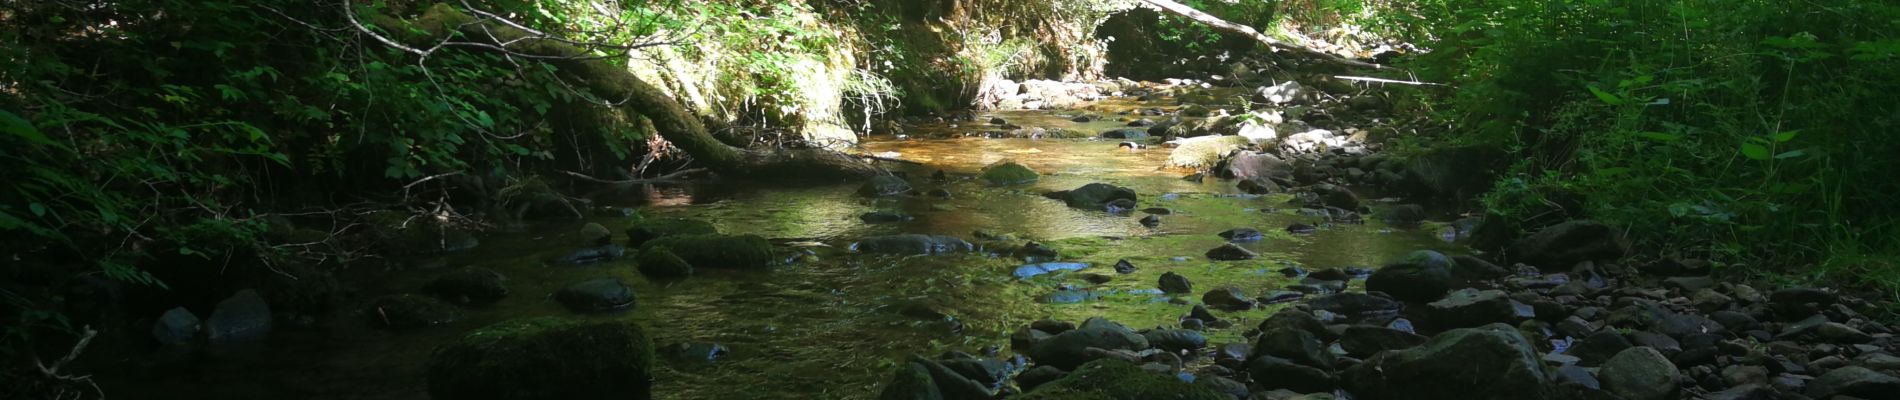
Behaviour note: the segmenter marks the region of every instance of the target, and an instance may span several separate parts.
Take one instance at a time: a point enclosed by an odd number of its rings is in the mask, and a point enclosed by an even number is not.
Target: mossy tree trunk
[[[478,18],[447,4],[437,3],[420,16],[406,21],[385,16],[373,17],[375,26],[399,36],[401,41],[416,48],[433,48],[446,40],[454,40],[457,47],[498,52],[530,58],[553,65],[579,88],[600,99],[618,103],[618,108],[629,115],[643,115],[652,122],[658,134],[694,158],[699,165],[718,172],[746,176],[832,180],[859,179],[887,173],[881,169],[853,156],[823,149],[745,149],[732,146],[717,140],[697,117],[663,91],[638,78],[613,58],[601,58],[570,42],[550,39],[495,20]]]

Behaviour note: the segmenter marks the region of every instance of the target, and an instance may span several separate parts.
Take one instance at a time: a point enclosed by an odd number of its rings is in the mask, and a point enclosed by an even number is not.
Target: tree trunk
[[[375,25],[400,37],[411,46],[427,48],[459,33],[459,39],[483,43],[488,50],[529,56],[554,66],[596,97],[609,101],[622,101],[618,107],[629,115],[639,114],[648,118],[662,137],[693,157],[700,165],[718,172],[741,175],[815,179],[847,179],[866,178],[888,172],[857,158],[833,151],[806,149],[742,149],[722,143],[709,133],[703,123],[683,106],[660,90],[635,76],[623,65],[591,55],[586,50],[569,43],[536,37],[531,33],[493,20],[482,20],[446,4],[437,3],[419,17],[406,21],[383,16],[373,17]]]
[[[1348,59],[1305,47],[1282,42],[1259,32],[1251,27],[1222,20],[1218,17],[1170,0],[1143,0],[1144,2],[1168,12],[1212,27],[1250,37],[1273,48],[1290,51],[1331,63],[1360,68],[1381,69],[1387,68],[1381,65]]]

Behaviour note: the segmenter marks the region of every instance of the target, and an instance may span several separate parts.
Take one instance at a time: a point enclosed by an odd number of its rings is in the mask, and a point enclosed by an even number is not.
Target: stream
[[[1448,241],[1453,231],[1443,222],[1396,228],[1369,217],[1364,224],[1325,224],[1288,204],[1291,195],[1244,195],[1231,181],[1182,179],[1191,171],[1163,168],[1170,151],[1164,148],[1127,149],[1108,139],[992,139],[962,135],[996,128],[979,122],[959,126],[939,122],[908,127],[914,138],[874,137],[861,144],[862,151],[917,163],[893,164],[920,192],[944,188],[949,198],[925,195],[867,198],[856,195],[857,184],[785,188],[764,183],[728,180],[625,188],[593,195],[596,205],[610,210],[586,221],[539,222],[482,235],[480,247],[460,253],[404,260],[401,268],[354,268],[344,273],[352,289],[341,315],[318,330],[281,330],[264,342],[183,356],[112,386],[134,398],[253,399],[426,399],[425,366],[434,347],[479,327],[516,318],[572,314],[550,296],[570,283],[601,277],[618,277],[634,287],[638,304],[624,312],[584,316],[640,321],[666,356],[672,343],[719,344],[728,352],[712,361],[668,356],[655,377],[655,396],[668,399],[869,399],[905,356],[1000,347],[1007,354],[1010,333],[1040,318],[1076,321],[1099,315],[1135,328],[1174,326],[1191,308],[1155,291],[1159,275],[1171,271],[1192,279],[1195,292],[1178,296],[1197,303],[1208,289],[1233,286],[1255,295],[1299,282],[1280,273],[1283,268],[1375,267],[1421,249],[1462,252]],[[690,217],[710,221],[726,234],[755,234],[774,239],[779,257],[808,253],[802,260],[765,271],[699,270],[693,278],[674,282],[649,281],[623,260],[582,266],[556,266],[543,261],[583,246],[578,228],[590,221],[621,233],[631,222],[621,210],[635,210],[646,217]],[[415,292],[431,279],[459,267],[484,267],[506,274],[512,294],[495,304],[466,309],[461,321],[401,332],[375,329],[353,310],[377,295]],[[1011,274],[1024,260],[1003,255],[894,256],[854,254],[847,249],[860,238],[899,233],[941,234],[965,238],[991,251],[1032,240],[1059,251],[1061,260],[1089,264],[1084,270],[1020,279]],[[1156,229],[1138,223],[1144,212],[1120,215],[1072,208],[1041,194],[1098,182],[1135,189],[1141,208],[1168,208]],[[1173,105],[1167,98],[1150,103],[1117,100],[1094,105],[1092,113],[1110,117],[1086,124],[1069,121],[1076,111],[1011,111],[981,115],[977,121],[999,117],[1019,125],[1099,132],[1123,126],[1114,113],[1134,108]],[[1210,261],[1201,254],[1227,242],[1215,233],[1242,226],[1260,229],[1268,238],[1242,245],[1262,256],[1248,261]],[[1036,183],[996,188],[975,177],[983,167],[1007,159],[1042,173]],[[1281,305],[1224,314],[1235,326],[1207,332],[1211,343],[1229,343]],[[866,224],[857,217],[870,211],[900,211],[916,218],[899,224]],[[1319,224],[1318,232],[1292,235],[1284,228],[1295,223]],[[977,241],[976,231],[1012,237],[1001,241]],[[1124,259],[1139,269],[1120,275],[1112,266]],[[939,169],[951,178],[943,183],[927,178]],[[1089,274],[1107,276],[1107,283],[1090,283]],[[1066,288],[1080,297],[1049,296]],[[1392,203],[1368,200],[1375,211]]]

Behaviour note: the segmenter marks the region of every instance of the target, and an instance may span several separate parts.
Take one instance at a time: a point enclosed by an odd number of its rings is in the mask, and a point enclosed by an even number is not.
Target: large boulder
[[[643,251],[664,247],[684,261],[696,268],[703,269],[729,268],[734,269],[763,269],[775,263],[771,243],[764,238],[754,235],[745,235],[697,234],[695,235],[676,235],[663,237],[644,243]]]
[[[576,312],[597,312],[619,310],[633,306],[636,299],[633,289],[618,278],[598,278],[568,285],[555,294],[555,299],[564,306]]]
[[[937,235],[908,234],[869,237],[851,245],[852,250],[864,253],[906,255],[929,255],[972,251],[975,245],[956,237]]]
[[[1037,181],[1041,175],[1027,167],[1012,161],[1003,161],[988,166],[983,169],[981,178],[992,185],[1003,186],[1029,183]]]
[[[1207,400],[1232,400],[1232,396],[1203,385],[1195,385],[1173,376],[1151,373],[1133,364],[1119,360],[1105,359],[1080,366],[1063,378],[1037,386],[1033,391],[1010,398],[1014,400],[1108,400],[1131,399]]]
[[[912,191],[912,186],[902,178],[892,175],[885,174],[874,177],[860,186],[856,193],[860,196],[867,197],[880,197],[896,195],[906,193]]]
[[[1567,222],[1542,229],[1536,233],[1517,242],[1506,251],[1512,260],[1546,269],[1567,270],[1579,262],[1621,258],[1629,252],[1629,245],[1618,229],[1593,221],[1581,220]]]
[[[651,373],[654,366],[652,343],[640,326],[625,321],[541,318],[506,322],[479,329],[437,349],[429,360],[427,384],[430,397],[443,400],[460,399],[534,400],[597,399],[611,398],[641,400],[651,399]]]
[[[1493,324],[1475,328],[1457,329],[1440,334],[1419,347],[1380,353],[1344,371],[1343,382],[1357,398],[1372,400],[1395,399],[1447,400],[1522,399],[1548,399],[1547,387],[1549,380],[1545,374],[1532,344],[1510,325]]]
[[[1109,203],[1117,200],[1138,201],[1138,196],[1134,190],[1122,187],[1101,183],[1093,183],[1071,190],[1046,193],[1045,197],[1062,200],[1071,207],[1083,209],[1098,210],[1106,209]]]
[[[1249,359],[1245,365],[1246,371],[1253,381],[1264,389],[1282,389],[1305,393],[1332,392],[1337,386],[1334,375],[1322,369],[1296,363],[1287,359],[1271,356],[1257,356]]]
[[[1674,364],[1655,349],[1647,347],[1631,347],[1620,352],[1606,362],[1599,371],[1598,376],[1604,390],[1628,400],[1666,400],[1678,398],[1680,373]]]
[[[1850,366],[1836,369],[1820,376],[1809,384],[1806,393],[1809,397],[1817,399],[1826,399],[1838,396],[1850,396],[1869,399],[1891,399],[1900,393],[1900,378],[1878,372],[1860,366]]]
[[[204,324],[208,339],[215,342],[250,339],[268,334],[272,329],[273,317],[270,306],[255,290],[245,289],[219,302]]]
[[[635,223],[625,231],[629,239],[628,245],[638,247],[651,240],[670,235],[689,235],[712,234],[718,233],[717,227],[706,221],[687,218],[645,218]]]
[[[1352,317],[1370,317],[1396,315],[1402,307],[1400,303],[1390,298],[1362,293],[1338,293],[1323,297],[1317,298],[1308,303],[1312,309],[1331,312],[1335,314]]]
[[[1251,141],[1244,137],[1214,135],[1177,139],[1170,142],[1176,146],[1170,153],[1168,165],[1172,167],[1197,169],[1210,167],[1215,165],[1226,155],[1233,151],[1250,145]]]
[[[1383,351],[1406,349],[1418,346],[1426,342],[1428,338],[1413,333],[1380,326],[1354,325],[1346,328],[1339,339],[1340,347],[1350,355],[1357,357],[1369,357]]]
[[[188,343],[196,339],[201,326],[201,320],[184,307],[177,307],[164,312],[154,324],[152,331],[154,339],[164,345],[172,345]]]
[[[1291,179],[1293,175],[1293,165],[1271,154],[1259,153],[1248,151],[1242,151],[1224,159],[1215,168],[1216,175],[1221,178],[1245,180],[1257,178],[1272,178]]]
[[[1036,363],[1066,369],[1072,369],[1091,360],[1089,349],[1141,351],[1149,347],[1149,343],[1144,336],[1125,326],[1098,317],[1087,320],[1080,327],[1056,335],[1040,343],[1027,352]]]
[[[1452,283],[1452,273],[1446,268],[1435,265],[1408,262],[1385,266],[1371,275],[1366,282],[1366,290],[1387,293],[1400,300],[1411,302],[1429,302],[1440,298],[1449,291]]]
[[[1460,328],[1499,323],[1512,324],[1534,317],[1534,309],[1509,297],[1505,292],[1498,290],[1480,290],[1469,288],[1451,292],[1440,300],[1428,303],[1424,313],[1425,321],[1431,325],[1440,329]]]
[[[1286,359],[1299,364],[1322,369],[1331,369],[1333,365],[1333,356],[1325,350],[1325,345],[1317,336],[1305,330],[1281,328],[1262,332],[1255,340],[1250,358],[1268,356]]]

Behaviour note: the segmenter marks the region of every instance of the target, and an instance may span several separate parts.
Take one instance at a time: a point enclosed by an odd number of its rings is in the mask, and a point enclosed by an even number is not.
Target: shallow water
[[[646,216],[689,216],[713,221],[723,232],[755,234],[801,244],[780,246],[781,256],[810,249],[816,258],[766,271],[700,270],[693,279],[671,283],[648,282],[623,261],[582,267],[548,266],[543,260],[578,246],[579,221],[550,222],[484,236],[482,246],[465,253],[407,261],[411,267],[386,270],[354,269],[347,272],[357,302],[382,294],[413,292],[435,276],[461,266],[487,267],[506,273],[513,294],[495,305],[468,310],[460,322],[418,330],[391,332],[370,329],[362,319],[345,316],[321,331],[285,331],[255,345],[138,362],[140,374],[108,379],[108,390],[134,398],[251,399],[409,399],[426,397],[424,366],[433,347],[486,324],[523,317],[571,314],[548,297],[565,284],[598,277],[618,277],[634,285],[640,299],[631,311],[587,318],[633,319],[648,327],[658,344],[713,341],[731,349],[730,355],[710,364],[670,359],[656,376],[656,396],[664,399],[874,398],[879,383],[904,356],[1007,346],[1008,333],[1044,316],[1073,321],[1098,314],[1137,328],[1171,325],[1189,310],[1151,292],[1159,275],[1170,270],[1191,278],[1198,294],[1217,287],[1234,285],[1255,296],[1293,282],[1276,272],[1282,268],[1373,267],[1419,249],[1455,250],[1441,238],[1442,224],[1400,229],[1379,223],[1327,226],[1312,235],[1287,235],[1286,225],[1317,222],[1290,209],[1285,196],[1243,196],[1228,182],[1212,179],[1199,183],[1181,179],[1188,171],[1163,170],[1167,149],[1126,150],[1112,141],[961,138],[922,140],[873,139],[863,144],[863,150],[921,163],[898,166],[920,190],[947,189],[953,197],[906,196],[871,200],[855,196],[855,185],[784,188],[749,182],[711,182],[677,186],[628,188],[596,195],[600,206],[637,209]],[[1022,260],[974,254],[932,257],[864,256],[843,250],[859,237],[897,233],[946,234],[972,240],[977,229],[1017,239],[985,246],[1018,245],[1033,238],[1061,251],[1065,260],[1091,264],[1086,270],[1022,280],[1010,276]],[[1074,188],[1095,181],[1135,188],[1143,206],[1172,209],[1157,230],[1136,223],[1143,214],[1119,215],[1070,208],[1040,193]],[[1237,227],[1253,227],[1270,234],[1267,240],[1245,245],[1264,256],[1250,261],[1212,262],[1200,254],[1225,242],[1214,233]],[[972,178],[984,165],[1012,159],[1044,174],[1038,183],[995,188]],[[1082,124],[1066,122],[1071,112],[1013,112],[999,115],[1021,125],[1099,131],[1122,125],[1112,120]],[[1046,304],[1035,301],[1062,285],[1108,294],[1080,304]],[[1215,344],[1232,341],[1271,310],[1218,314],[1236,320],[1236,327],[1209,334]],[[866,225],[856,216],[874,210],[903,211],[917,219],[899,224]],[[1124,258],[1141,268],[1135,274],[1117,275],[1110,266]],[[592,218],[616,232],[627,226],[627,218]],[[1109,283],[1094,286],[1078,277],[1087,273],[1115,276]],[[925,177],[940,168],[953,178],[940,184]],[[940,126],[920,129],[982,130],[989,126]]]

